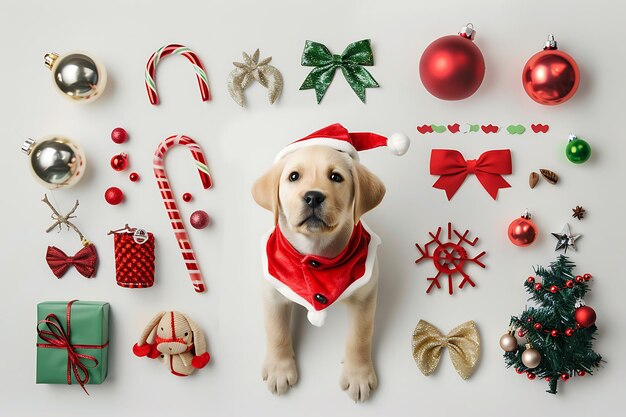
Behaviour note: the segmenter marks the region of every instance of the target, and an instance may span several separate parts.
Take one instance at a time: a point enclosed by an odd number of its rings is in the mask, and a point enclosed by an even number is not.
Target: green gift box
[[[105,302],[85,301],[74,300],[69,302],[45,302],[37,304],[37,353],[36,382],[48,384],[101,384],[107,376],[108,364],[109,318],[109,304]]]

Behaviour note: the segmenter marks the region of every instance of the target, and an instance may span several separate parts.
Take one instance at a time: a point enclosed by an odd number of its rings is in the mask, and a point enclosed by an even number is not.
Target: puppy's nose
[[[316,191],[308,191],[310,192],[306,192],[304,196],[304,200],[309,207],[314,208],[318,206],[325,200],[325,196],[323,193]]]

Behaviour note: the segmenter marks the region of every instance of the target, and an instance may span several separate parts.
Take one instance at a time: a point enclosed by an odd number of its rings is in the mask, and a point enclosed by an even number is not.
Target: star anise
[[[580,206],[577,206],[571,210],[573,211],[572,217],[579,219],[579,220],[583,218],[586,212],[584,208]]]

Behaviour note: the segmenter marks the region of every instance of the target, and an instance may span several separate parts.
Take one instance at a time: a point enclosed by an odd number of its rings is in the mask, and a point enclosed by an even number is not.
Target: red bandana
[[[377,235],[369,233],[360,221],[355,227],[351,237],[347,245],[339,255],[333,258],[328,258],[312,255],[304,255],[298,252],[285,237],[277,226],[269,236],[265,248],[267,259],[266,272],[271,283],[286,297],[304,306],[311,311],[321,311],[333,304],[338,299],[349,294],[369,281],[375,253],[375,247],[380,243]],[[319,325],[323,324],[323,317],[312,320],[309,314],[309,319],[315,324]],[[367,251],[371,245],[373,250]]]

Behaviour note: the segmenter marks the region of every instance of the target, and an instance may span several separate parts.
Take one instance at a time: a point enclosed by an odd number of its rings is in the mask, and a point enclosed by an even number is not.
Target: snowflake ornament
[[[438,228],[436,233],[429,232],[431,240],[425,244],[423,248],[418,243],[414,244],[422,256],[415,261],[416,264],[425,259],[431,259],[437,271],[436,276],[427,278],[430,284],[425,293],[429,293],[435,285],[439,290],[441,286],[439,279],[442,275],[448,275],[449,294],[452,295],[454,290],[453,277],[457,273],[462,275],[463,279],[459,285],[459,288],[463,288],[468,282],[473,288],[475,284],[467,273],[463,269],[466,263],[472,262],[485,269],[485,266],[479,259],[487,253],[484,251],[472,258],[469,257],[467,251],[463,245],[467,244],[472,247],[476,245],[479,239],[468,240],[469,229],[462,234],[452,228],[452,224],[449,222],[447,228],[447,241],[443,242],[441,237],[442,227]],[[434,250],[431,254],[429,246],[434,246]]]

